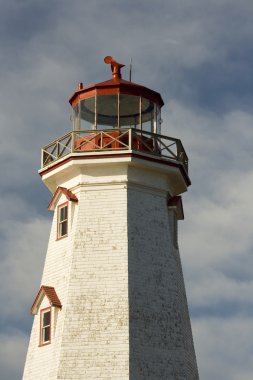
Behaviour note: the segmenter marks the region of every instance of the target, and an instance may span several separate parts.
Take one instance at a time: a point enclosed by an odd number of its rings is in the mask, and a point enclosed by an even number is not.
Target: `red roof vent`
[[[124,64],[121,64],[117,62],[114,58],[110,56],[106,56],[104,59],[104,62],[107,64],[111,64],[112,78],[115,79],[120,79],[121,77],[121,68],[125,66]]]

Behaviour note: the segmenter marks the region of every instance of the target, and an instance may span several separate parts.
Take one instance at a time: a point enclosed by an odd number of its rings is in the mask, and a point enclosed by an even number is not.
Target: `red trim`
[[[73,109],[79,99],[83,99],[95,96],[95,95],[114,94],[120,93],[132,95],[137,96],[141,96],[150,100],[158,104],[162,107],[164,103],[160,94],[157,92],[146,87],[119,78],[109,80],[76,90],[69,100],[70,103]]]
[[[67,237],[68,235],[68,207],[69,209],[68,205],[68,201],[66,202],[65,202],[57,206],[57,239],[55,240],[60,240]],[[59,236],[59,224],[60,226],[59,217],[59,212],[60,208],[66,207],[64,206],[67,206],[67,233],[65,235],[61,236]]]
[[[58,297],[54,287],[42,285],[39,291],[31,308],[31,314],[35,314],[34,312],[34,308],[36,307],[38,302],[40,298],[42,293],[44,293],[44,295],[46,295],[49,301],[51,306],[57,307],[61,308],[62,306],[60,301]]]
[[[53,210],[53,207],[54,203],[59,195],[60,194],[64,194],[68,200],[69,201],[78,202],[78,199],[75,194],[74,195],[71,191],[64,187],[60,187],[60,185],[55,192],[48,206],[49,211],[50,210]]]
[[[177,167],[180,171],[185,181],[187,186],[191,186],[191,182],[189,177],[187,173],[182,164],[166,161],[162,159],[144,156],[140,154],[135,153],[115,154],[106,154],[106,153],[102,155],[91,155],[73,156],[69,157],[62,161],[39,173],[41,177],[46,174],[70,161],[74,160],[87,159],[98,159],[111,158],[130,157],[134,157],[146,160],[148,161],[157,162],[164,165],[173,167]]]
[[[180,196],[174,196],[168,200],[167,205],[170,208],[175,208],[176,210],[177,215],[179,220],[183,220],[184,218],[184,213],[183,208],[182,197]]]
[[[181,196],[175,196],[173,197],[168,199],[168,207],[178,206],[179,202],[181,202]]]
[[[40,310],[40,334],[39,343],[39,347],[45,346],[51,343],[51,337],[52,321],[52,310],[51,306]],[[42,341],[42,316],[46,311],[50,311],[50,330],[49,341],[45,342]]]

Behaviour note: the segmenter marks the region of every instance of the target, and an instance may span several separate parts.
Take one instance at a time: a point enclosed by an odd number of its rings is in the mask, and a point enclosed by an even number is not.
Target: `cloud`
[[[249,338],[251,329],[250,320],[252,313],[252,284],[251,189],[253,184],[252,163],[253,118],[252,107],[253,94],[252,89],[252,0],[216,0],[209,2],[194,0],[189,2],[140,0],[121,2],[115,0],[65,1],[36,3],[32,0],[1,2],[0,27],[1,50],[0,55],[0,125],[1,133],[0,148],[1,194],[0,203],[2,218],[0,222],[1,233],[0,301],[5,305],[0,323],[2,338],[8,349],[2,354],[1,375],[14,380],[19,379],[22,371],[27,337],[19,331],[28,332],[32,320],[27,312],[39,285],[47,243],[50,222],[45,210],[50,194],[42,185],[36,172],[40,165],[40,148],[70,129],[68,100],[80,80],[87,85],[110,78],[110,71],[103,63],[103,56],[110,54],[126,65],[133,57],[133,80],[160,92],[165,99],[163,133],[181,138],[189,156],[192,185],[188,193],[183,196],[186,220],[180,224],[180,245],[188,296],[192,313],[198,360],[202,379],[232,379],[249,380],[252,372],[249,357],[253,351]],[[13,368],[13,353],[19,360]],[[128,67],[123,70],[123,76],[127,79]]]
[[[193,318],[192,325],[195,338],[195,344],[200,374],[200,378],[207,380],[222,380],[226,379],[235,380],[252,380],[253,365],[251,360],[253,348],[252,337],[253,331],[252,318],[248,318],[243,316],[238,316],[224,319],[222,318]]]
[[[190,175],[193,182],[188,194],[184,194],[185,221],[180,224],[180,244],[188,297],[193,315],[237,315],[242,313],[246,316],[252,315],[252,303],[253,281],[251,268],[253,263],[252,252],[253,247],[251,222],[252,216],[251,190],[253,185],[252,154],[251,142],[253,138],[253,115],[237,109],[222,115],[211,113],[200,112],[172,100],[167,108],[168,112],[163,115],[165,132],[181,138],[190,157]]]
[[[20,369],[24,367],[25,358],[26,356],[26,352],[28,341],[28,337],[22,332],[18,330],[13,330],[7,334],[1,333],[0,336],[1,345],[0,346],[0,358],[1,376],[1,380],[20,379]]]
[[[49,236],[49,223],[48,219],[42,217],[36,216],[36,212],[32,212],[34,215],[26,220],[25,215],[26,210],[29,206],[24,202],[13,199],[8,202],[1,202],[2,209],[8,209],[8,213],[6,210],[7,219],[0,222],[1,232],[1,243],[0,272],[0,298],[4,306],[1,313],[0,325],[6,329],[10,327],[13,323],[21,324],[26,331],[32,322],[29,318],[29,309],[38,290]]]

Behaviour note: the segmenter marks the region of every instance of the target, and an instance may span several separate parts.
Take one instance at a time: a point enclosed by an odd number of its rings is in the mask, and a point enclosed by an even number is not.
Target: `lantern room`
[[[104,60],[104,62],[111,65],[112,79],[104,82],[93,85],[85,88],[82,83],[79,83],[78,88],[70,99],[70,103],[73,109],[72,124],[72,130],[76,131],[85,130],[101,130],[117,128],[134,128],[148,132],[161,134],[161,108],[164,104],[160,94],[147,88],[122,79],[121,76],[121,68],[125,66],[121,64],[108,55]]]
[[[42,148],[42,168],[46,168],[61,160],[76,156],[85,157],[90,154],[129,154],[148,155],[154,159],[164,159],[164,163],[183,166],[183,170],[187,172],[188,168],[188,159],[180,140],[161,134],[161,108],[164,104],[161,95],[157,92],[121,78],[121,68],[125,67],[110,56],[104,57],[104,62],[110,65],[112,73],[112,79],[86,87],[81,82],[69,101],[72,108],[71,131],[55,140]]]

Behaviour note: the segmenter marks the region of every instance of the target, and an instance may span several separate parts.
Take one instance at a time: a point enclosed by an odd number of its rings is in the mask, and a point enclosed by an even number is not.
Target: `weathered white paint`
[[[175,168],[170,168],[148,161],[112,158],[102,161],[94,158],[93,162],[85,159],[64,165],[45,175],[43,179],[47,186],[54,192],[59,185],[68,188],[78,197],[78,203],[69,202],[70,213],[68,237],[56,241],[57,221],[57,207],[54,214],[45,265],[41,284],[55,287],[57,293],[62,304],[62,310],[55,309],[52,344],[39,348],[39,314],[35,316],[27,357],[23,380],[80,380],[84,379],[119,380],[197,380],[198,376],[178,248],[173,243],[173,211],[168,211],[166,203],[168,194],[175,186],[170,184],[175,180]],[[57,204],[63,203],[66,199],[63,194]],[[48,301],[45,296],[41,308]]]

